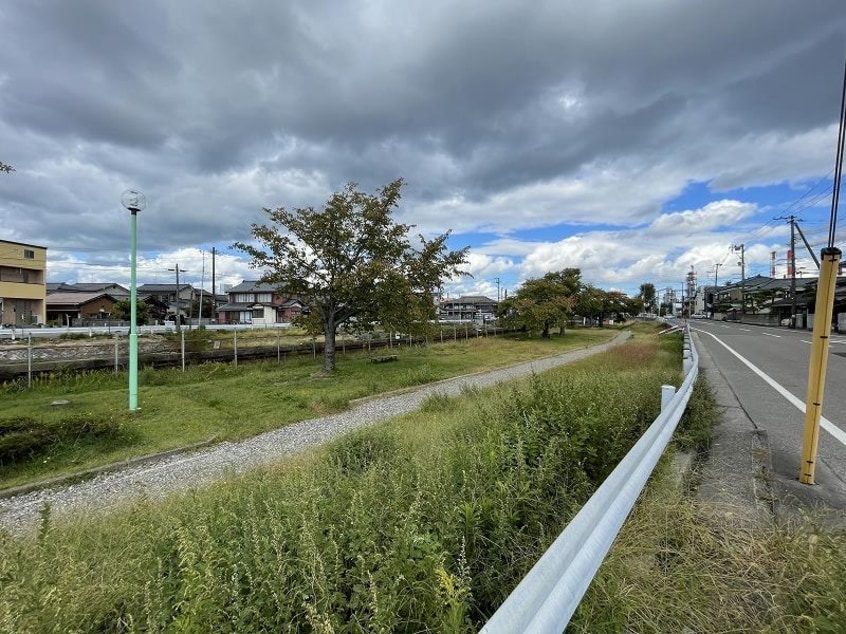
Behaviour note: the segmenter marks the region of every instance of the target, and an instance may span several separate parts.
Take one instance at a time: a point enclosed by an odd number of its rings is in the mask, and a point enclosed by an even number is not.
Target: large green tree
[[[391,216],[400,201],[403,179],[397,179],[371,194],[359,191],[354,183],[333,194],[321,211],[310,207],[265,209],[271,223],[267,225],[252,224],[251,232],[257,245],[238,242],[232,246],[251,256],[250,266],[264,271],[260,281],[276,285],[287,294],[299,297],[312,311],[304,320],[319,325],[325,338],[323,370],[330,373],[335,370],[335,340],[338,327],[352,322],[364,328],[377,321],[384,326],[409,332],[435,316],[434,293],[445,278],[463,274],[461,267],[467,260],[467,248],[451,252],[446,247],[449,231],[429,241],[420,235],[413,245],[408,233],[414,226],[395,222]]]
[[[632,298],[619,291],[607,291],[586,283],[582,288],[577,298],[575,309],[578,314],[597,322],[601,327],[605,320],[613,317],[623,322],[629,315],[639,313],[641,306],[641,298]]]
[[[512,296],[500,303],[498,313],[502,324],[507,328],[522,328],[532,332],[539,332],[543,338],[548,338],[552,327],[560,327],[563,334],[567,320],[571,314],[581,287],[581,273],[579,268],[568,268],[558,272],[550,272],[540,278],[531,278],[525,281]]]
[[[656,290],[654,284],[650,283],[642,283],[640,286],[640,298],[642,299],[644,312],[653,312],[656,306]]]

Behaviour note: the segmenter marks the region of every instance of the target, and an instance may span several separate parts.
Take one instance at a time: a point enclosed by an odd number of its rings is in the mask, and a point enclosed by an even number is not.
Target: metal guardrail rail
[[[481,630],[481,634],[559,634],[563,632],[670,440],[685,410],[698,374],[698,354],[686,329],[683,368],[685,377],[681,387],[669,401],[662,404],[662,411],[639,440],[514,590]]]

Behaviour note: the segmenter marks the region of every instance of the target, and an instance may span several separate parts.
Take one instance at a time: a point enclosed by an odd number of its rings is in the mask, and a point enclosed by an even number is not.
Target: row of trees
[[[400,200],[404,181],[399,178],[371,194],[359,191],[353,182],[331,196],[321,211],[312,207],[264,209],[270,224],[252,224],[253,243],[237,242],[232,246],[250,256],[250,266],[262,271],[260,282],[273,284],[309,307],[298,323],[325,337],[323,371],[332,372],[335,368],[335,340],[339,328],[364,332],[376,327],[413,334],[425,332],[435,315],[435,293],[446,279],[469,274],[461,268],[467,261],[468,247],[453,251],[447,250],[448,231],[430,240],[419,234],[414,242],[408,237],[413,225],[395,222],[391,217]],[[621,292],[603,290],[582,282],[580,269],[570,268],[526,281],[516,293],[500,304],[500,315],[505,325],[539,332],[548,338],[551,328],[563,328],[574,313],[598,321],[638,313],[642,300],[633,300]],[[166,307],[140,303],[137,310],[140,322],[160,317]],[[113,315],[129,317],[129,301],[116,304]],[[3,172],[12,168],[0,163]]]
[[[581,280],[580,268],[567,268],[558,272],[550,272],[540,278],[531,278],[525,281],[515,293],[499,304],[498,314],[501,324],[506,327],[540,333],[543,338],[549,337],[552,329],[559,329],[563,335],[568,322],[577,315],[588,319],[601,325],[606,319],[613,318],[624,320],[630,316],[639,313],[643,304],[642,297],[632,298],[619,291],[605,291]]]
[[[250,256],[250,266],[264,271],[260,281],[273,284],[303,301],[311,309],[300,320],[312,333],[325,335],[323,370],[331,373],[335,367],[335,340],[339,327],[365,332],[378,324],[381,328],[415,334],[425,332],[435,315],[434,293],[445,279],[468,274],[460,268],[467,262],[468,248],[450,252],[446,247],[449,231],[429,241],[421,235],[412,243],[408,235],[413,226],[396,222],[390,217],[400,201],[403,181],[399,178],[372,194],[360,192],[352,182],[329,198],[324,208],[266,209],[270,224],[252,224],[253,244],[238,242],[232,246]],[[516,293],[500,304],[499,315],[506,327],[521,328],[549,337],[551,328],[563,328],[575,314],[601,323],[608,318],[622,319],[655,307],[655,290],[653,284],[643,284],[639,298],[631,298],[621,292],[603,290],[582,281],[579,268],[569,268],[526,281]]]

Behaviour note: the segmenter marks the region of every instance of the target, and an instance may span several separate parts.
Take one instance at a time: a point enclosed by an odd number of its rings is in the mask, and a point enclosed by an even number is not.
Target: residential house
[[[54,292],[47,295],[46,303],[47,319],[48,323],[72,326],[77,320],[86,319],[106,320],[110,318],[113,309],[118,300],[110,294],[101,292],[83,292],[78,290],[69,292]]]
[[[484,319],[490,319],[494,317],[498,306],[498,302],[487,297],[483,296],[463,296],[456,299],[448,299],[444,300],[440,303],[439,310],[440,320],[445,321]]]
[[[0,324],[20,327],[46,323],[46,263],[47,251],[46,247],[4,240],[0,240]]]
[[[264,325],[276,323],[289,323],[303,312],[304,304],[297,298],[282,294],[275,285],[246,280],[228,290],[228,301],[217,309],[219,323]]]
[[[172,317],[178,315],[182,318],[190,317],[191,305],[192,300],[199,297],[199,291],[195,289],[189,284],[178,284],[144,284],[138,287],[136,291],[138,300],[160,305],[167,306],[167,314]]]

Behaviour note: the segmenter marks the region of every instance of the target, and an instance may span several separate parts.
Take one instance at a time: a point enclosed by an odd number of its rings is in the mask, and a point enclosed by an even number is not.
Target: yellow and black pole
[[[831,327],[837,277],[841,255],[840,249],[833,247],[825,247],[821,253],[820,275],[818,283],[815,307],[815,316],[810,357],[808,385],[800,473],[799,479],[804,484],[814,484],[816,456],[818,447],[821,413],[825,384]]]
[[[831,212],[827,245],[821,252],[820,273],[817,290],[815,309],[815,318],[809,367],[809,373],[802,452],[799,478],[801,483],[811,485],[815,483],[815,471],[822,406],[829,349],[829,342],[838,270],[842,254],[840,249],[834,247],[835,240],[844,152],[846,148],[846,63],[844,63],[844,73],[842,85],[840,120],[837,144],[831,203]]]

